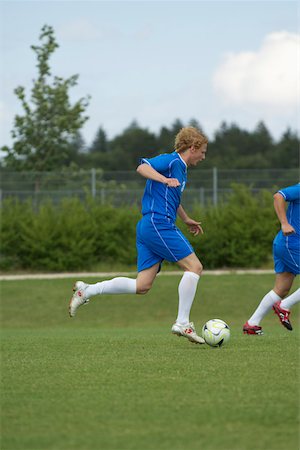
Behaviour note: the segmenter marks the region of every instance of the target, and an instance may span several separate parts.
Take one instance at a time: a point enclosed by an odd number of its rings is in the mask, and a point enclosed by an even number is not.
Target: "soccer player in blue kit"
[[[100,294],[145,294],[150,290],[163,261],[176,262],[184,272],[178,288],[179,302],[177,318],[171,329],[173,334],[186,337],[189,341],[199,344],[206,343],[196,332],[193,322],[190,322],[190,312],[196,292],[197,286],[203,267],[187,239],[175,224],[177,214],[187,226],[190,232],[195,235],[203,233],[201,223],[190,218],[180,203],[182,193],[185,188],[187,180],[187,167],[196,165],[205,158],[208,140],[196,127],[183,127],[175,137],[175,151],[148,159],[142,158],[136,172],[147,179],[142,204],[142,219],[138,222],[136,232],[137,262],[138,274],[136,279],[124,277],[118,277],[90,285],[78,280],[73,289],[74,293],[69,304],[69,312],[70,318],[74,316],[79,306],[88,303],[90,297]]]
[[[289,318],[291,307],[300,301],[300,288],[287,297],[295,278],[300,272],[300,183],[280,190],[274,196],[274,208],[281,225],[281,229],[276,236],[273,242],[273,252],[275,272],[276,272],[275,284],[272,290],[266,294],[253,314],[243,326],[243,330],[244,334],[248,334],[259,335],[263,334],[262,327],[258,326],[271,307],[278,316],[281,323],[287,330],[292,330],[292,326]],[[286,212],[286,201],[289,205]]]

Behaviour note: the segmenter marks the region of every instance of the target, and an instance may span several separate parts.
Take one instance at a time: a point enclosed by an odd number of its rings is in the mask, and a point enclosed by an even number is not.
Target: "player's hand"
[[[201,234],[205,233],[204,232],[201,226],[201,222],[194,221],[194,220],[189,218],[185,220],[185,224],[188,226],[190,233],[194,235],[195,236],[199,235],[199,233]]]
[[[165,184],[169,187],[175,187],[175,188],[179,186],[180,186],[180,181],[179,183],[178,179],[174,178],[166,178],[166,180]]]
[[[283,224],[281,228],[284,235],[284,236],[288,236],[295,233],[295,231],[294,227],[289,224]]]

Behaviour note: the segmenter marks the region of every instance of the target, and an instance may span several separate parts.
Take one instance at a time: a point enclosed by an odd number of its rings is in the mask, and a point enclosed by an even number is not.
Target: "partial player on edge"
[[[273,289],[266,294],[253,314],[243,326],[243,330],[244,334],[255,335],[262,335],[263,331],[260,322],[264,317],[272,308],[279,318],[281,324],[288,330],[292,331],[292,325],[290,321],[290,310],[296,303],[300,302],[300,287],[292,295],[287,296],[293,284],[295,278],[300,272],[300,183],[280,190],[274,195],[274,208],[281,225],[281,229],[276,236],[273,242],[273,250],[274,266],[276,275]],[[286,202],[290,203],[289,204],[286,212]]]

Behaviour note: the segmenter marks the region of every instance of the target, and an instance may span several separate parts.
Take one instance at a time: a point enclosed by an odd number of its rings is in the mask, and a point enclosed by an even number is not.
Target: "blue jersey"
[[[166,219],[174,223],[176,219],[177,211],[180,204],[182,191],[184,191],[187,180],[187,165],[179,154],[174,151],[173,153],[163,154],[150,159],[144,158],[141,159],[141,163],[147,163],[158,172],[168,178],[174,178],[178,179],[180,186],[176,188],[172,187],[169,187],[163,183],[152,180],[147,180],[142,202],[142,212],[143,216],[150,214],[155,219]]]
[[[300,245],[300,183],[289,187],[287,187],[278,191],[289,204],[288,208],[286,213],[288,222],[295,229],[295,233],[288,236],[284,236],[281,229],[274,240],[274,244],[279,245],[283,245],[291,249],[299,249]]]

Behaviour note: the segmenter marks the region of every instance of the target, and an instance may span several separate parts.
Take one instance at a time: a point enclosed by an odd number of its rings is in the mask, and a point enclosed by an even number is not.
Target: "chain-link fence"
[[[103,204],[111,204],[115,206],[128,205],[140,205],[141,198],[144,188],[145,180],[134,171],[121,171],[105,172],[100,169],[90,169],[92,170],[53,172],[1,172],[0,189],[0,201],[10,197],[15,197],[22,201],[30,199],[37,205],[48,198],[57,204],[65,197],[78,197],[84,201],[90,195]],[[231,192],[233,183],[246,185],[254,192],[264,189],[272,191],[278,188],[294,184],[299,182],[299,169],[230,170],[214,169],[190,169],[188,176],[188,184],[183,196],[183,202],[185,206],[190,206],[196,203],[203,205],[216,204],[225,198],[227,194]]]

